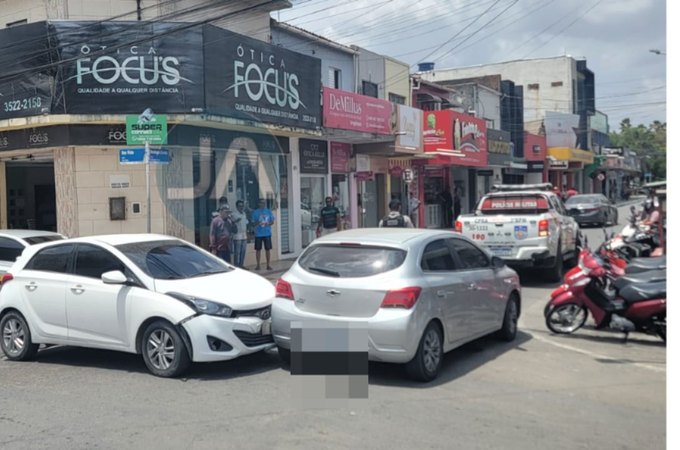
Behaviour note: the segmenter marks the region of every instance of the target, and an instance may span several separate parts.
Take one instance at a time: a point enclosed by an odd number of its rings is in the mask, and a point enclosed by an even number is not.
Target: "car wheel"
[[[508,342],[512,341],[516,338],[517,330],[517,325],[519,314],[519,297],[514,292],[509,298],[506,306],[502,326],[502,328],[498,331],[497,336],[500,339]]]
[[[562,281],[563,271],[563,262],[564,264],[561,248],[561,241],[558,241],[557,248],[557,253],[555,257],[555,263],[553,267],[547,270],[547,277],[550,281],[557,282]]]
[[[426,328],[422,336],[416,353],[412,360],[405,366],[408,373],[414,380],[427,382],[436,379],[443,360],[443,340],[441,330],[435,322],[430,322]]]
[[[289,349],[281,348],[283,347],[278,346],[277,348],[279,357],[285,366],[290,366],[291,357],[291,353]]]
[[[180,375],[187,370],[191,362],[186,346],[174,326],[164,321],[157,321],[150,324],[146,329],[143,335],[142,348],[142,355],[145,363],[149,371],[153,374],[160,377],[175,377]]]
[[[5,315],[0,322],[0,330],[2,330],[2,339],[0,343],[2,350],[8,359],[15,361],[24,361],[34,358],[40,345],[32,343],[30,330],[23,316],[19,312],[12,311]]]
[[[545,320],[547,328],[551,331],[558,334],[570,334],[581,328],[585,323],[588,317],[588,310],[579,304],[573,303],[565,303],[558,306],[550,307],[545,314]]]

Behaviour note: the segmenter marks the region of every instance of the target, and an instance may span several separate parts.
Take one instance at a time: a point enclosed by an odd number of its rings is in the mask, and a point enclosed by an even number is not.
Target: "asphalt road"
[[[167,380],[148,375],[140,356],[66,347],[42,350],[36,362],[14,363],[0,359],[1,404],[0,413],[0,448],[33,449],[163,448],[167,449],[264,448],[419,449],[434,448],[457,449],[662,449],[666,447],[666,347],[656,337],[634,335],[625,343],[620,334],[584,329],[569,337],[551,335],[543,323],[542,309],[553,286],[529,275],[524,277],[523,308],[518,339],[506,344],[487,337],[447,354],[440,379],[426,385],[406,381],[400,367],[383,364],[370,364],[369,399],[342,403],[304,401],[301,392],[310,392],[314,380],[292,376],[282,368],[275,352],[261,353],[229,362],[195,365],[187,379]],[[602,230],[586,230],[592,246],[601,238]]]

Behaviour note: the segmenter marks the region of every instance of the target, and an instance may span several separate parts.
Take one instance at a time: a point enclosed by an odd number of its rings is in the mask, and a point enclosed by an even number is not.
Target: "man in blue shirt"
[[[271,226],[275,223],[275,218],[272,212],[266,207],[266,203],[264,199],[259,199],[258,209],[252,212],[251,218],[253,223],[256,224],[255,233],[256,266],[255,270],[260,270],[261,252],[263,244],[265,248],[267,267],[266,265],[267,270],[272,270],[270,263],[270,253],[272,246],[271,238],[272,234]]]

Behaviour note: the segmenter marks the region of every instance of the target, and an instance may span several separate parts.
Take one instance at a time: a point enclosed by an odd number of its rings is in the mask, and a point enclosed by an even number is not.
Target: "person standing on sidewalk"
[[[234,263],[237,267],[242,268],[244,267],[245,254],[247,243],[247,230],[248,220],[247,215],[244,210],[244,203],[241,199],[236,202],[237,211],[232,214],[232,219],[236,225],[237,230],[233,237],[233,243]]]
[[[230,233],[229,224],[231,223],[228,218],[229,210],[228,206],[223,206],[219,208],[219,215],[213,218],[210,227],[209,239],[210,243],[210,251],[214,254],[228,263],[231,263],[230,244]]]
[[[266,203],[264,199],[259,199],[258,208],[252,214],[251,219],[256,224],[255,233],[256,266],[255,270],[260,270],[261,252],[263,246],[264,246],[266,256],[267,270],[272,270],[270,263],[270,254],[272,247],[272,243],[271,239],[272,233],[271,227],[275,221],[275,217],[271,211],[266,207]]]
[[[416,197],[413,192],[409,191],[408,206],[408,210],[409,216],[411,220],[414,225],[418,223],[418,213],[420,206],[421,202]]]
[[[378,226],[381,228],[393,227],[414,228],[414,226],[409,217],[401,214],[401,203],[398,199],[394,199],[390,201],[389,207],[390,211],[388,215],[381,219]]]
[[[320,216],[317,228],[317,237],[323,236],[337,231],[341,231],[341,217],[340,210],[334,205],[333,198],[329,196],[325,198],[326,206],[320,210]]]

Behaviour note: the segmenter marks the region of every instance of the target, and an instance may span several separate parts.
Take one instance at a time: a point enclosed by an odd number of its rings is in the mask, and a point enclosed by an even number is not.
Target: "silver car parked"
[[[521,306],[521,290],[518,275],[498,258],[492,256],[458,233],[449,231],[395,228],[375,228],[343,231],[316,239],[277,283],[276,294],[272,307],[272,331],[282,359],[290,363],[291,335],[291,322],[312,321],[316,324],[326,321],[331,325],[351,322],[368,328],[368,360],[405,364],[410,376],[427,382],[437,377],[444,353],[482,336],[496,332],[500,338],[509,341],[515,339]]]

